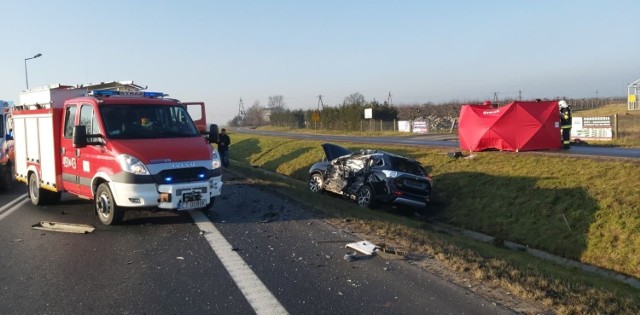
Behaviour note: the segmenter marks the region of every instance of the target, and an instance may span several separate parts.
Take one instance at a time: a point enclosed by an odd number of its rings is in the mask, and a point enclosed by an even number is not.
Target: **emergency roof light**
[[[143,97],[156,98],[168,96],[162,92],[155,92],[133,91],[125,91],[103,90],[93,90],[89,92],[90,96],[98,97],[105,96],[114,96],[137,97]]]

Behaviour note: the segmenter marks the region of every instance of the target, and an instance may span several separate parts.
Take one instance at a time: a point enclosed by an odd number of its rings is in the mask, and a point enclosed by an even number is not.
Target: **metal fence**
[[[612,118],[615,123],[614,130],[614,137],[620,139],[627,138],[631,138],[640,139],[640,115],[635,115],[626,114],[622,115],[616,115]]]
[[[346,121],[339,122],[335,122],[329,125],[325,124],[321,121],[307,123],[303,128],[315,130],[342,131],[378,132],[399,132],[398,125],[398,120],[382,120],[369,119],[352,122]],[[431,117],[427,119],[421,119],[420,121],[428,120],[428,125],[429,133],[446,133],[457,132],[457,125],[456,123],[457,117]],[[284,124],[273,124],[276,126],[290,128],[298,128]],[[413,125],[413,121],[410,120],[408,124]]]

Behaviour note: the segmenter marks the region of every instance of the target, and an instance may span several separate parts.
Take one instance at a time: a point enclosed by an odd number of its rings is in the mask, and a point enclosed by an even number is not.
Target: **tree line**
[[[266,107],[260,105],[259,101],[255,101],[252,106],[247,109],[244,115],[238,115],[227,123],[231,126],[261,126],[265,125],[284,126],[291,128],[313,128],[331,130],[360,130],[362,122],[365,118],[365,109],[370,108],[372,112],[372,119],[380,121],[415,120],[427,120],[438,124],[432,125],[434,129],[448,129],[455,121],[459,115],[462,105],[467,104],[482,104],[483,100],[469,101],[463,102],[454,100],[437,104],[430,102],[419,104],[392,105],[387,102],[367,101],[362,93],[356,92],[346,97],[341,105],[333,106],[327,106],[316,109],[288,109],[282,95],[270,96]],[[598,99],[575,99],[563,98],[576,107],[585,103],[594,104],[601,106],[617,102],[624,102],[626,98]],[[506,105],[515,99],[505,99],[500,101],[498,105]]]

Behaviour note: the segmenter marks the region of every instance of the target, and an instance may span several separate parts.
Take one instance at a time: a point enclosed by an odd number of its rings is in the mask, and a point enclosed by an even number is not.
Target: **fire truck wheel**
[[[124,211],[121,207],[117,206],[114,200],[113,196],[107,183],[103,183],[99,185],[96,191],[94,199],[94,206],[100,220],[103,224],[108,225],[113,225],[117,224],[122,221],[124,215]]]
[[[37,181],[37,177],[35,174],[31,174],[29,177],[28,185],[29,195],[31,202],[35,205],[41,205],[45,204],[45,198],[43,198],[45,193],[44,189],[40,188]]]

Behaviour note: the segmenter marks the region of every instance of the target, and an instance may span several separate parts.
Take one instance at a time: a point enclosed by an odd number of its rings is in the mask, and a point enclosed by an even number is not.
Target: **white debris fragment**
[[[184,257],[179,256],[177,257],[175,258],[179,260],[184,260]]]
[[[58,232],[76,233],[81,234],[90,233],[94,231],[95,227],[91,225],[85,224],[80,224],[68,223],[56,222],[42,221],[38,223],[31,226],[33,229]]]
[[[364,240],[365,241],[361,241],[347,244],[345,248],[350,248],[362,253],[366,255],[372,255],[374,254],[376,249],[380,247],[368,241]]]

